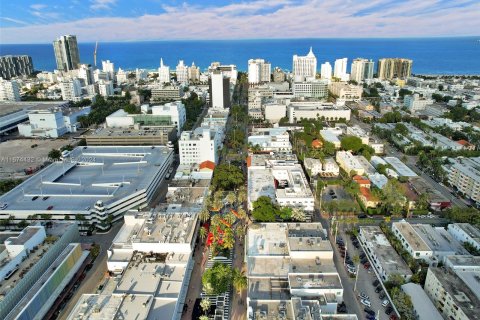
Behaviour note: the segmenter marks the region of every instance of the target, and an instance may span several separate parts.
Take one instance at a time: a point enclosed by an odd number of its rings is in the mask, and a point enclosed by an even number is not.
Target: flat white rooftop
[[[35,211],[35,213],[48,213],[53,214],[58,211],[80,213],[89,211],[98,200],[102,200],[105,206],[112,204],[138,191],[147,189],[158,172],[165,166],[173,151],[164,146],[148,147],[116,146],[90,146],[75,148],[65,161],[53,163],[30,178],[9,192],[0,197],[0,203],[5,203],[9,206],[0,213],[5,214],[13,213],[17,211]],[[42,197],[48,197],[44,201]],[[39,199],[33,200],[34,196]]]

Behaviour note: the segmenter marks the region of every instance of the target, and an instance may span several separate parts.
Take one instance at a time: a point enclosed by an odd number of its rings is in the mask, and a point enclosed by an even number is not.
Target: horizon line
[[[456,35],[454,36],[443,35],[439,36],[402,36],[398,37],[392,36],[358,37],[311,37],[289,38],[253,38],[231,39],[227,38],[223,39],[191,39],[187,38],[175,39],[162,39],[140,40],[121,40],[109,41],[111,40],[103,41],[99,40],[85,41],[78,41],[79,44],[88,44],[97,42],[106,43],[123,43],[146,42],[180,42],[184,41],[195,42],[204,42],[208,41],[217,42],[222,42],[229,41],[233,42],[250,41],[273,41],[296,40],[372,40],[383,40],[387,39],[396,40],[421,39],[462,38],[471,38],[480,37],[480,35]],[[0,47],[4,45],[36,45],[51,44],[55,39],[50,42],[42,42],[20,43],[0,43]]]

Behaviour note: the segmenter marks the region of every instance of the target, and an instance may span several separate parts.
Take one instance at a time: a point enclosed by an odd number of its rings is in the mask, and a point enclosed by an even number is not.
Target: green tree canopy
[[[220,164],[215,168],[212,181],[212,186],[215,191],[219,189],[224,190],[233,190],[240,187],[244,182],[244,176],[242,170],[238,167],[232,165],[226,164]]]
[[[60,150],[56,149],[52,149],[48,154],[48,158],[52,159],[53,160],[59,160],[61,156],[62,155]]]
[[[227,265],[216,261],[212,268],[206,270],[202,276],[202,283],[204,291],[208,294],[215,295],[221,294],[227,291],[232,283],[233,278],[232,269]]]
[[[346,136],[341,139],[341,148],[344,150],[349,150],[355,153],[359,152],[363,145],[361,139],[355,136]]]
[[[277,207],[273,204],[271,198],[267,196],[260,196],[253,204],[253,208],[252,215],[255,220],[259,222],[271,222],[275,221],[276,216],[279,211]]]

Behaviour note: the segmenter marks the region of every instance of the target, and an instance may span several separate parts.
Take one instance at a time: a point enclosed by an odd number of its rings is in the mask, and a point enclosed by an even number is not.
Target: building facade
[[[209,80],[209,85],[210,101],[212,109],[217,109],[222,110],[226,108],[230,108],[230,82],[228,78],[223,75],[222,71],[213,71]]]
[[[256,84],[261,83],[270,82],[271,72],[271,64],[263,59],[249,59],[248,62],[248,82],[251,84]]]
[[[14,77],[23,76],[27,76],[33,73],[34,69],[33,70],[33,65],[32,58],[27,55],[8,55],[0,57],[0,78],[8,80]]]
[[[413,61],[409,59],[397,58],[382,58],[384,59],[379,59],[377,67],[377,77],[381,80],[389,80],[397,78],[404,79],[410,77],[411,75]]]
[[[169,66],[165,65],[164,66],[163,58],[161,58],[160,62],[160,66],[158,70],[159,75],[158,80],[161,83],[159,84],[169,83],[170,81],[170,70]]]
[[[77,39],[75,35],[66,35],[60,37],[53,42],[56,63],[58,71],[70,71],[78,68],[80,61],[79,52],[78,50]]]
[[[0,79],[0,101],[20,101],[20,90],[17,81],[13,80],[6,80]]]
[[[300,82],[316,79],[317,64],[317,60],[311,48],[306,56],[302,56],[294,55],[293,58],[293,65],[292,70],[294,81]]]
[[[302,82],[293,82],[292,87],[293,94],[295,98],[324,98],[328,96],[328,83],[323,80],[314,80],[316,81]]]

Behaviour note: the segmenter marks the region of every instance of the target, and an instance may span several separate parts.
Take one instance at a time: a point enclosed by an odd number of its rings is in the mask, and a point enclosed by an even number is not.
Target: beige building
[[[434,303],[437,308],[442,314],[445,319],[465,320],[478,319],[480,312],[480,300],[478,296],[480,292],[474,292],[467,286],[465,284],[461,278],[454,273],[440,268],[429,268],[426,279],[424,289],[428,296]]]
[[[378,63],[377,72],[377,77],[381,80],[387,79],[388,80],[396,78],[407,78],[411,76],[412,65],[413,61],[409,59],[395,58],[385,58],[383,59],[379,59]]]
[[[330,89],[331,93],[338,97],[339,99],[347,101],[357,101],[361,100],[362,95],[363,91],[363,87],[361,86],[354,85],[343,82],[332,82],[329,86],[329,91]]]

